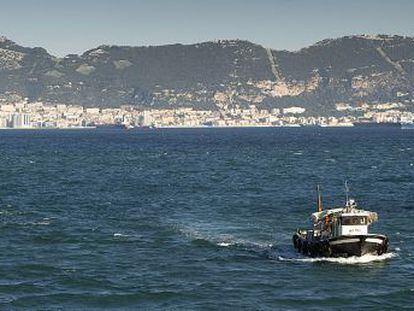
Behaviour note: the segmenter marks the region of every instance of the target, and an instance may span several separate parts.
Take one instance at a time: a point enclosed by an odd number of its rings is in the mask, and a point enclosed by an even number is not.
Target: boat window
[[[356,216],[353,216],[349,217],[342,217],[342,225],[365,225],[367,224],[366,219],[366,217]]]

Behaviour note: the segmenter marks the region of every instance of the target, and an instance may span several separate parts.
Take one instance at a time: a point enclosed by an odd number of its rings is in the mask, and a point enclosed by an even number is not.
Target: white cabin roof
[[[362,209],[352,208],[343,207],[341,208],[337,208],[324,210],[320,212],[318,212],[312,213],[311,218],[314,223],[317,223],[322,220],[327,216],[331,215],[335,215],[339,217],[346,216],[350,217],[351,216],[363,216],[368,217],[370,224],[378,219],[378,217],[377,213],[369,211],[361,210]]]
[[[345,213],[341,213],[341,216],[369,216],[374,212],[372,212],[361,210],[359,211],[358,210],[354,211]]]

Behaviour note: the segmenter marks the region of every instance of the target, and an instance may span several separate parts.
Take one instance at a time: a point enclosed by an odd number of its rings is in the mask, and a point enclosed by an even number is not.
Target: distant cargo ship
[[[414,123],[406,123],[401,125],[401,129],[414,129]]]
[[[399,122],[372,122],[360,121],[362,122],[357,122],[353,123],[354,125],[354,127],[373,128],[401,128],[401,123]]]

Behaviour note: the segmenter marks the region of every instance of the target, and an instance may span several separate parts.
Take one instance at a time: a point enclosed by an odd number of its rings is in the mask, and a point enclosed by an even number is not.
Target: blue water
[[[414,132],[394,129],[209,129],[171,130],[146,130],[0,131],[0,307],[5,310],[118,309],[216,310],[221,309],[304,310],[385,309],[412,308],[414,300],[414,236],[412,232],[414,216]],[[317,260],[307,259],[295,253],[291,244],[291,237],[296,228],[307,224],[307,218],[315,209],[315,184],[322,184],[325,206],[343,203],[343,182],[349,180],[352,193],[361,207],[378,212],[380,220],[371,230],[390,236],[391,253],[379,259]]]

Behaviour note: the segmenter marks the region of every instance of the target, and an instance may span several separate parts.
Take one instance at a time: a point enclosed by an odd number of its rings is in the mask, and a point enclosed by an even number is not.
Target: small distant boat
[[[293,244],[296,250],[307,256],[316,257],[339,257],[362,256],[368,254],[377,255],[381,255],[387,252],[389,247],[389,240],[387,236],[379,234],[372,234],[368,233],[368,229],[369,225],[378,220],[378,215],[374,212],[362,210],[357,207],[355,200],[349,199],[347,182],[345,183],[346,195],[346,199],[345,206],[337,208],[323,210],[320,190],[318,185],[318,211],[311,215],[313,225],[313,229],[298,229],[293,236]]]
[[[93,125],[98,129],[124,129],[127,127],[123,124],[119,123],[110,124],[110,123],[98,123]]]
[[[405,129],[403,130],[410,129],[414,129],[414,123],[405,123],[401,125],[401,129]]]

